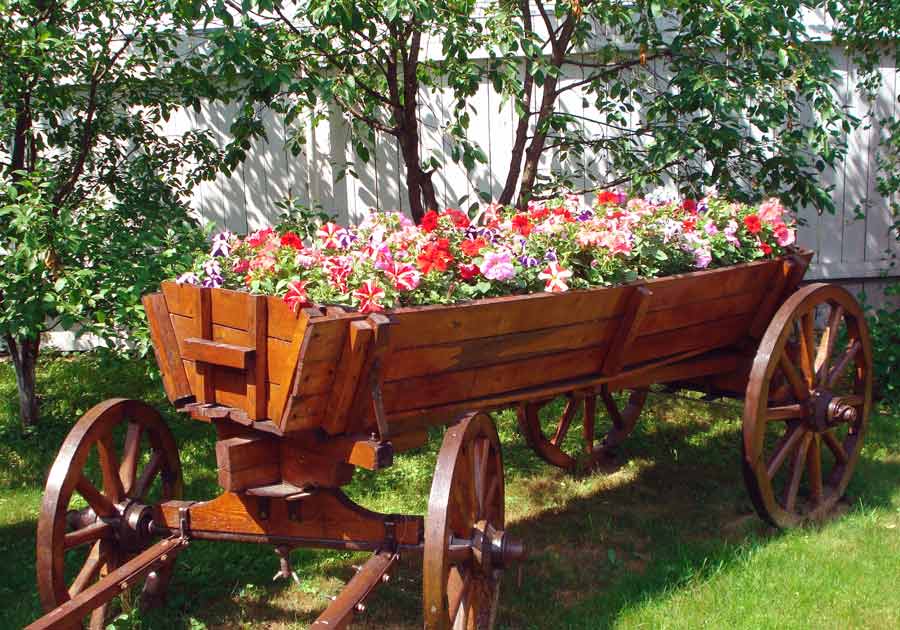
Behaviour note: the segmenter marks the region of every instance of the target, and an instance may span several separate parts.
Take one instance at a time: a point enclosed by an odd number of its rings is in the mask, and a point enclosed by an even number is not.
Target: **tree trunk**
[[[15,369],[20,409],[20,416],[23,426],[35,426],[38,421],[38,406],[36,394],[36,368],[40,342],[40,337],[28,338],[17,338],[7,334],[3,338],[9,349]]]

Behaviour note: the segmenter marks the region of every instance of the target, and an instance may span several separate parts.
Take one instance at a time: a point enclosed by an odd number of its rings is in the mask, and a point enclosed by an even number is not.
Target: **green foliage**
[[[869,316],[868,320],[873,348],[874,379],[877,392],[892,404],[900,404],[900,308],[894,308],[884,307]],[[900,285],[895,284],[885,290],[887,296],[895,296],[900,295]]]
[[[115,345],[144,320],[139,298],[194,255],[204,236],[187,208],[192,186],[239,160],[251,128],[236,131],[235,142],[221,150],[207,131],[174,132],[165,128],[174,110],[199,106],[200,100],[228,99],[232,96],[202,71],[201,53],[183,37],[192,24],[171,11],[170,4],[143,0],[48,2],[40,0],[0,0],[0,252],[0,334],[10,346],[19,375],[24,421],[34,422],[33,392],[28,381],[41,332],[54,325],[100,334]],[[139,348],[146,349],[146,334],[133,337]]]
[[[321,206],[309,207],[293,197],[289,197],[276,203],[276,207],[282,210],[277,223],[276,229],[278,233],[293,232],[306,242],[314,240],[318,228],[325,223],[335,219],[334,215],[328,213]]]
[[[521,126],[519,136],[528,137],[522,186],[526,198],[585,176],[590,190],[625,184],[641,189],[668,180],[677,183],[685,195],[698,196],[704,186],[715,186],[723,196],[748,201],[775,194],[791,206],[811,205],[821,210],[833,210],[829,194],[819,183],[821,171],[843,156],[840,135],[847,122],[834,95],[832,70],[826,48],[812,42],[800,13],[821,3],[796,0],[764,0],[699,3],[685,0],[639,1],[608,0],[590,3],[538,2],[539,17],[521,13],[528,3],[495,2],[487,27],[495,43],[491,56],[490,76],[495,89],[515,103],[519,120],[534,120],[536,131]],[[549,177],[529,179],[542,153],[555,151],[561,164]],[[585,114],[563,111],[561,96],[577,87],[582,90]],[[564,71],[568,76],[580,69],[584,79],[558,82]],[[526,81],[522,80],[518,53],[525,55]]]

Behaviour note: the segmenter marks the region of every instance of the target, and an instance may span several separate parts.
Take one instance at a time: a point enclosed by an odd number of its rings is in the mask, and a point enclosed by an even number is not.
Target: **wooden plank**
[[[331,393],[333,403],[322,427],[328,434],[333,435],[343,432],[346,427],[348,415],[360,380],[361,372],[374,337],[374,328],[369,321],[355,321],[350,324],[349,333],[346,337],[343,350],[335,372]]]
[[[161,292],[144,296],[142,300],[147,317],[155,356],[160,370],[165,391],[170,402],[175,403],[186,400],[192,397],[191,385],[186,374],[179,350],[178,341],[168,311],[165,298]]]
[[[233,471],[264,465],[268,462],[277,461],[279,454],[277,439],[265,437],[234,437],[217,441],[215,446],[218,468]]]
[[[277,456],[271,460],[252,467],[238,470],[218,469],[218,483],[225,491],[236,492],[250,488],[276,483],[281,480],[281,470]]]
[[[614,317],[621,313],[626,297],[633,290],[627,287],[616,287],[602,290],[576,291],[559,294],[542,293],[499,297],[448,306],[442,305],[402,308],[391,311],[390,316],[395,329],[390,344],[391,351],[516,333]]]
[[[249,301],[249,333],[253,341],[253,346],[256,350],[255,355],[250,358],[250,364],[248,368],[247,383],[248,412],[253,419],[267,418],[267,390],[266,386],[268,362],[267,351],[268,347],[267,332],[267,300],[260,296],[254,296]]]
[[[246,331],[250,328],[251,309],[248,304],[255,299],[249,293],[224,289],[211,290],[211,314],[213,323]]]
[[[267,308],[267,324],[268,336],[274,338],[289,342],[293,340],[299,324],[299,316],[281,298],[273,296],[266,296]]]
[[[629,299],[625,311],[620,319],[618,328],[609,350],[604,359],[600,373],[605,376],[612,376],[620,372],[625,359],[624,355],[641,328],[643,318],[647,312],[653,294],[648,288],[638,286]]]
[[[193,319],[193,337],[204,339],[211,339],[212,331],[210,289],[193,287],[193,311],[195,315]],[[198,402],[203,403],[209,403],[216,402],[215,395],[215,386],[211,366],[195,362],[196,372],[196,382],[197,388],[195,392]],[[187,346],[184,346],[183,352],[187,352]]]
[[[728,296],[704,302],[697,302],[674,308],[649,312],[644,316],[641,330],[660,332],[682,328],[704,322],[708,322],[727,317],[731,317],[755,311],[760,305],[762,294],[767,293],[769,289],[761,289],[754,292]]]
[[[772,276],[781,265],[780,260],[763,260],[741,265],[681,274],[648,280],[644,285],[654,293],[650,312],[667,309],[677,309],[693,303],[705,302],[728,296],[737,295],[756,291],[768,284]]]
[[[619,319],[580,322],[580,323],[536,330],[425,347],[403,349],[392,353],[386,364],[385,382],[389,382],[423,375],[507,362],[513,360],[577,348],[597,345],[610,341],[618,327]]]
[[[184,358],[209,364],[243,370],[247,370],[250,363],[253,359],[255,352],[253,348],[235,345],[204,339],[190,337],[183,340],[184,352]]]
[[[482,367],[385,383],[383,391],[386,411],[390,414],[405,410],[434,406],[467,399],[473,399],[505,392],[533,387],[560,380],[570,379],[597,372],[609,348],[609,344],[596,346]]]
[[[712,322],[707,322],[685,328],[660,333],[643,335],[637,338],[628,350],[626,365],[633,365],[661,358],[668,355],[697,350],[711,350],[734,344],[749,334],[749,328],[753,315],[749,313]]]
[[[372,425],[370,418],[375,417],[376,421],[382,421],[384,413],[381,390],[384,380],[384,362],[388,354],[392,323],[385,315],[374,313],[368,316],[368,322],[373,330],[370,350],[366,354],[360,373],[362,377],[358,379],[358,383],[346,427],[351,432],[360,431]],[[387,426],[383,425],[379,434],[380,439],[387,439]]]
[[[166,300],[166,305],[169,313],[179,315],[188,318],[194,318],[196,314],[195,307],[196,304],[194,294],[196,289],[193,285],[181,284],[171,281],[166,281],[161,283],[161,289]]]

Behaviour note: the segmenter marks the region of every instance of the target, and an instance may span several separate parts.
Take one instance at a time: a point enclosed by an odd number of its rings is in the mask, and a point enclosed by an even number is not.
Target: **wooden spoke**
[[[828,372],[828,368],[844,314],[844,308],[840,305],[833,306],[829,316],[829,320],[819,344],[814,365],[816,372],[816,385],[823,385]]]
[[[123,455],[119,474],[122,484],[123,489],[126,494],[130,492],[135,480],[140,452],[140,444],[143,431],[141,425],[135,422],[130,422],[128,426],[123,449]]]
[[[107,625],[107,620],[109,613],[109,603],[105,603],[92,611],[89,626],[89,630],[104,630]]]
[[[99,520],[89,525],[72,532],[66,533],[64,539],[64,548],[68,550],[85,544],[94,542],[112,535],[112,528],[108,523]]]
[[[490,446],[486,440],[478,440],[473,449],[473,457],[474,487],[476,499],[477,511],[477,518],[481,519],[485,512],[485,495],[487,488],[488,461]]]
[[[780,365],[785,376],[790,384],[796,399],[802,402],[809,398],[809,390],[803,378],[792,361],[786,354],[782,354],[780,360]]]
[[[767,408],[766,417],[768,421],[781,421],[802,418],[804,414],[803,407],[799,404],[793,404],[781,406],[771,407]]]
[[[120,466],[113,442],[112,438],[112,434],[107,434],[97,442],[97,446],[100,457],[100,461],[103,478],[104,493],[108,496],[113,503],[119,503],[125,498],[125,494],[119,474]]]
[[[153,481],[157,474],[161,471],[163,462],[163,453],[159,451],[155,451],[144,468],[140,476],[132,488],[131,496],[140,499],[144,499],[151,486]]]
[[[486,511],[483,515],[485,519],[490,520],[496,516],[492,511],[493,506],[496,505],[498,494],[501,490],[502,478],[497,474],[491,476],[490,482],[484,503],[486,507]]]
[[[821,502],[823,498],[822,464],[821,459],[821,442],[818,435],[812,435],[807,452],[807,469],[808,481],[810,492],[810,499],[814,507],[818,506]]]
[[[800,484],[805,466],[807,451],[812,438],[810,434],[806,434],[802,440],[793,459],[792,464],[791,476],[789,483],[785,488],[785,495],[784,500],[785,508],[789,511],[793,511],[795,507]]]
[[[805,436],[806,432],[800,424],[796,424],[791,427],[779,441],[773,450],[773,454],[767,465],[767,473],[770,480],[773,479],[789,454],[793,451]]]
[[[844,447],[831,431],[822,432],[822,438],[825,443],[832,452],[838,464],[846,464],[849,460],[848,455]]]
[[[841,357],[836,362],[828,374],[826,381],[826,385],[829,389],[833,389],[849,365],[851,361],[855,359],[862,347],[859,341],[853,341]]]
[[[116,509],[110,499],[105,496],[85,477],[81,476],[76,484],[76,489],[98,516],[107,517],[111,517],[116,513]]]
[[[815,379],[815,371],[814,367],[815,357],[815,352],[814,311],[810,311],[801,315],[797,321],[799,326],[800,354],[800,369],[809,390],[813,387]]]
[[[568,400],[556,432],[551,441],[553,445],[558,447],[563,441],[567,434],[572,421],[577,411],[579,400],[575,397],[570,396]]]
[[[448,610],[451,623],[455,621],[460,611],[461,603],[462,605],[470,588],[472,580],[470,572],[463,575],[458,567],[451,567],[448,582],[448,597],[449,601]]]
[[[72,584],[68,589],[70,598],[80,593],[96,579],[99,575],[101,567],[104,561],[100,551],[100,544],[98,540],[91,549],[85,562]]]

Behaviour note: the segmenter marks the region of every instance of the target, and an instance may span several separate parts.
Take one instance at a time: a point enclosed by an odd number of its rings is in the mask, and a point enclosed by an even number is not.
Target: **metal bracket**
[[[259,518],[262,520],[268,520],[270,513],[270,505],[271,503],[269,497],[260,496],[258,499],[258,506]]]
[[[180,537],[186,541],[190,539],[190,507],[181,507],[179,510],[179,523]]]

